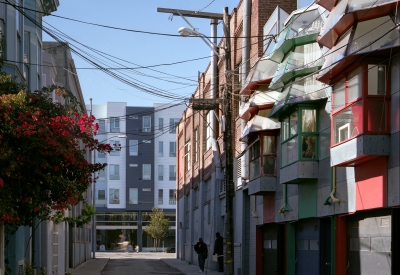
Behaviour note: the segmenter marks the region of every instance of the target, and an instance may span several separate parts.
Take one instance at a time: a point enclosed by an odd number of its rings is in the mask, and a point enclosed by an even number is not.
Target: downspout
[[[211,71],[210,88],[211,86],[210,95],[211,99],[215,99],[218,92],[218,57],[215,53],[215,51],[218,51],[217,44],[217,33],[218,19],[210,19],[211,30],[211,34],[210,41],[211,39],[213,49],[211,51],[211,60],[210,65]],[[222,167],[221,162],[219,145],[216,139],[217,126],[216,121],[218,118],[214,110],[210,110],[212,119],[210,127],[211,129],[211,139],[214,162],[216,169],[216,179],[219,180],[225,178],[222,174]]]
[[[242,52],[242,65],[241,63],[242,68],[241,83],[245,83],[246,77],[249,72],[250,56],[250,38],[251,16],[251,8],[252,0],[243,0],[243,32],[242,45],[243,43]],[[240,176],[244,179],[248,179],[248,172],[247,155],[245,154],[241,159],[242,175]],[[243,134],[247,121],[242,119],[241,122],[241,131]],[[241,142],[241,150],[244,151],[247,145],[245,142]],[[241,100],[239,108],[243,108],[243,101]]]
[[[333,203],[340,203],[340,199],[337,199],[334,195],[336,191],[336,167],[332,167],[331,172],[331,192],[328,198],[325,200],[324,205],[330,205],[330,204],[329,200],[331,199]]]
[[[283,195],[284,205],[279,209],[278,213],[282,213],[281,214],[289,211],[290,210],[287,204],[287,184],[283,184]]]

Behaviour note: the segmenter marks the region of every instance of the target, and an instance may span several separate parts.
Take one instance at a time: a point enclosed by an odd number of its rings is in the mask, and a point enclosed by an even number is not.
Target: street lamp
[[[96,214],[94,214],[92,220],[92,243],[93,259],[95,259],[96,243],[96,224],[95,226],[96,220]],[[93,189],[92,194],[93,198],[93,206],[95,209],[96,205],[96,193],[95,195],[96,187],[96,179],[95,181],[96,175],[94,171],[93,176]],[[117,135],[109,137],[108,138],[101,141],[98,143],[103,143],[103,142],[115,137],[122,138],[127,138],[127,136],[125,135]],[[94,151],[93,162],[96,163],[96,151]]]

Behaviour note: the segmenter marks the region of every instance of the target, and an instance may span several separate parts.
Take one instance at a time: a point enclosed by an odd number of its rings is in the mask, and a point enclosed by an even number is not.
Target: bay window
[[[332,133],[331,142],[332,146],[346,141],[362,134],[381,134],[389,132],[388,120],[389,102],[387,83],[387,66],[384,64],[372,64],[364,63],[360,66],[346,75],[333,86],[332,123]]]
[[[276,176],[276,136],[272,133],[262,133],[254,143],[250,147],[248,151],[250,164],[249,166],[250,172],[249,170],[250,181],[255,179],[261,176]]]
[[[317,109],[306,105],[301,105],[282,121],[281,130],[282,128],[282,167],[286,166],[299,160],[317,160],[317,143],[318,139],[317,124]]]

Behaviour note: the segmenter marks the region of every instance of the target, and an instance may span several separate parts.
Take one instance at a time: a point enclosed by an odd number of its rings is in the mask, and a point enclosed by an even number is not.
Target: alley
[[[170,274],[179,275],[183,274],[178,270],[167,265],[167,264],[161,260],[165,258],[167,259],[172,257],[171,256],[176,254],[154,253],[98,253],[97,256],[99,258],[105,257],[109,259],[106,265],[101,274],[104,275],[108,275],[119,274],[121,275],[130,274],[128,275],[135,274],[145,275],[150,274]]]

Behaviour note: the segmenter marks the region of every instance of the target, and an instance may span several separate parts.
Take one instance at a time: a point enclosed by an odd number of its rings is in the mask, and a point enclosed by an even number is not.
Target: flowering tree
[[[105,168],[105,164],[96,163],[92,164],[85,159],[86,152],[96,150],[102,152],[110,152],[113,148],[108,144],[101,144],[93,136],[97,133],[98,125],[94,123],[94,117],[87,115],[74,96],[67,90],[55,87],[32,92],[26,91],[24,86],[18,83],[11,77],[2,73],[0,77],[0,222],[16,226],[24,225],[32,226],[35,219],[44,220],[52,220],[75,222],[64,218],[64,210],[84,199],[82,195],[91,184],[93,173]],[[49,95],[54,90],[66,99],[67,104],[53,103]]]

